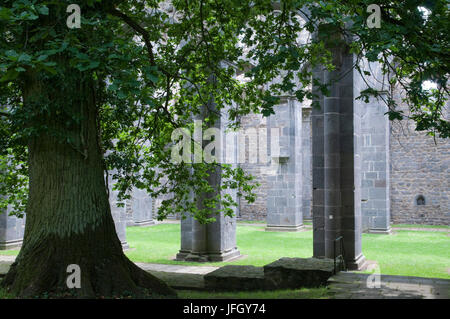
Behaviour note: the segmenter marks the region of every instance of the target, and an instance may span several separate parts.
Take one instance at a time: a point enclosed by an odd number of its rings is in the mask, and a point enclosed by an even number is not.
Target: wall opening
[[[422,195],[418,195],[416,198],[415,202],[417,206],[421,206],[426,204],[425,197]]]

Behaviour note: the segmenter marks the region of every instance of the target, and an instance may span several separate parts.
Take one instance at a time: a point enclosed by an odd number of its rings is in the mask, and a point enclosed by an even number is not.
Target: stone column
[[[153,205],[153,201],[152,197],[148,195],[146,191],[136,188],[134,188],[131,195],[131,202],[130,202],[132,214],[132,224],[129,224],[129,226],[147,226],[155,224],[155,222],[153,219],[153,213],[152,209]]]
[[[388,118],[385,114],[388,110],[386,106],[381,102],[372,99],[369,104],[362,101],[355,101],[357,107],[362,110],[361,140],[362,170],[361,174],[362,180],[362,224],[363,230],[372,233],[387,234],[391,234],[390,219],[390,185],[389,181],[390,173],[389,161],[390,155],[389,150],[390,126],[390,122]]]
[[[275,114],[269,117],[268,121],[269,139],[269,143],[271,152],[270,157],[275,167],[272,175],[267,178],[268,182],[267,205],[267,224],[266,231],[300,231],[303,227],[302,195],[302,175],[303,171],[302,148],[302,106],[295,98],[286,98],[283,104],[278,105],[274,107]]]
[[[112,188],[114,182],[112,178],[112,172],[109,172],[108,175],[109,195],[109,199],[111,210],[112,217],[113,217],[117,234],[124,250],[129,249],[129,246],[126,240],[126,226],[127,222],[126,213],[126,204],[121,207],[117,204],[122,203],[118,201],[118,191],[114,191]]]
[[[312,161],[311,118],[311,107],[303,107],[302,122],[302,158],[303,162],[302,185],[302,203],[303,219],[312,220]]]
[[[9,208],[8,210],[0,213],[0,250],[15,249],[20,248],[22,244],[24,234],[25,224],[25,215],[22,219],[15,216],[9,216]]]
[[[216,218],[216,221],[205,225],[200,223],[191,216],[186,214],[185,218],[181,220],[181,248],[175,260],[205,262],[212,261],[228,261],[239,257],[240,253],[236,245],[236,208],[234,208],[234,216],[230,217],[226,216],[222,213],[218,214],[212,211],[211,216]],[[227,110],[222,110],[222,117],[213,125],[221,131],[217,132],[219,136],[215,136],[220,142],[214,152],[220,163],[226,163],[236,167],[237,163],[237,136],[234,134],[225,134],[228,122],[226,114]],[[221,169],[217,168],[209,173],[208,182],[215,188],[222,183]],[[203,138],[200,125],[195,125],[194,140],[201,141]],[[237,195],[237,191],[227,190],[228,194],[236,201]],[[192,200],[197,200],[200,207],[201,198],[209,195],[205,194],[196,199],[192,195]],[[210,142],[203,141],[203,149]],[[231,160],[231,163],[225,159]]]
[[[341,45],[333,51],[335,62],[338,66],[335,71],[324,70],[322,75],[315,74],[326,83],[331,83],[329,96],[321,96],[321,110],[313,110],[312,120],[313,130],[313,207],[314,257],[334,258],[334,242],[337,237],[343,236],[346,263],[349,269],[359,269],[363,266],[365,259],[361,251],[361,211],[360,156],[358,147],[360,138],[361,123],[359,110],[354,107],[354,73],[353,69],[354,56],[345,52],[345,45]]]
[[[312,107],[311,119],[312,135],[312,209],[313,231],[313,253],[314,257],[325,257],[325,217],[324,213],[325,201],[324,194],[325,190],[324,171],[324,105],[323,96],[319,91],[314,89],[314,91],[318,96],[313,102],[318,104],[318,107]],[[313,70],[313,77],[323,83],[324,76],[324,72],[319,69]]]

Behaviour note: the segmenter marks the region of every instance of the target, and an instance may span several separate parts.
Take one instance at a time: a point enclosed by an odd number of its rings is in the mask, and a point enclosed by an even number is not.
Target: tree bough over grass
[[[408,19],[422,20],[416,9],[419,1],[404,1],[400,4],[383,0],[383,28],[369,31],[364,23],[368,15],[365,10],[370,1],[249,1],[245,0],[199,1],[174,1],[170,4],[154,1],[77,1],[81,8],[81,28],[69,29],[66,24],[68,6],[72,1],[6,1],[0,6],[0,137],[2,197],[0,207],[11,205],[17,215],[24,206],[27,217],[23,248],[1,285],[23,298],[47,293],[66,294],[88,297],[156,294],[174,297],[174,292],[159,280],[138,268],[124,255],[116,234],[109,204],[106,172],[113,171],[120,198],[125,199],[133,186],[146,190],[154,196],[171,193],[174,197],[164,201],[158,213],[160,219],[174,212],[190,214],[203,223],[214,220],[213,211],[231,215],[234,201],[213,187],[235,189],[249,201],[254,200],[252,178],[239,169],[220,163],[172,163],[171,158],[171,134],[175,128],[192,128],[193,117],[203,114],[205,128],[215,122],[226,106],[237,105],[227,111],[234,127],[238,127],[241,116],[253,112],[269,116],[282,93],[294,94],[301,100],[315,96],[308,88],[313,84],[326,93],[328,86],[312,79],[312,69],[320,65],[333,70],[332,56],[325,44],[333,34],[299,40],[300,32],[312,33],[324,24],[358,38],[351,48],[357,56],[379,61],[386,73],[395,64],[395,81],[407,84],[405,98],[410,105],[420,129],[448,137],[449,127],[440,114],[447,90],[448,60],[448,15],[444,1],[426,2],[441,18],[432,17],[419,28]],[[78,264],[81,269],[81,289],[68,291],[66,281],[68,264]],[[417,83],[431,77],[440,85],[430,97]],[[207,183],[209,172],[222,168],[223,184],[214,186]],[[388,101],[395,118],[400,116],[392,102]],[[246,81],[238,81],[236,70],[245,75]],[[370,90],[362,93],[362,97],[379,94]],[[431,44],[430,35],[434,35],[438,44]],[[28,193],[22,190],[28,181]],[[197,196],[206,192],[215,196]],[[204,198],[201,206],[195,198]],[[282,81],[272,81],[281,75]],[[303,11],[308,18],[301,20]]]

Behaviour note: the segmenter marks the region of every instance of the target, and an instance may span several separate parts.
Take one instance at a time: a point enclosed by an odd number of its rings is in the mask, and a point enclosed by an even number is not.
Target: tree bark
[[[34,128],[44,125],[49,130],[42,130],[28,140],[29,164],[29,198],[26,210],[26,224],[23,245],[18,256],[1,284],[11,292],[21,297],[39,297],[45,295],[95,298],[100,297],[119,297],[127,295],[143,297],[153,294],[169,297],[176,297],[176,293],[163,282],[138,267],[126,257],[116,233],[109,202],[107,187],[105,182],[103,154],[100,144],[94,81],[89,77],[79,74],[73,79],[64,79],[68,84],[59,83],[62,88],[54,88],[56,84],[50,82],[36,74],[28,74],[24,86],[24,108],[35,115],[29,126]],[[68,276],[67,267],[71,264],[78,264],[81,270],[81,288],[68,288],[66,282]],[[37,112],[43,105],[37,105],[43,95],[53,104],[47,115]],[[77,117],[81,118],[79,122],[72,120]],[[63,106],[60,101],[66,101]],[[62,131],[65,136],[61,138]]]

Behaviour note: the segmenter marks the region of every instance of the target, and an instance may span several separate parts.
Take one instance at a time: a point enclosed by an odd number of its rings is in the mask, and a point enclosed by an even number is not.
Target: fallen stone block
[[[261,290],[265,289],[264,271],[262,267],[233,265],[227,265],[205,275],[204,278],[205,288],[208,290],[226,290],[230,291],[239,290]]]
[[[328,279],[334,274],[334,263],[332,259],[304,258],[282,258],[263,267],[264,271],[264,275],[266,283],[266,287],[270,289],[295,289],[303,287],[316,287],[325,286]]]

